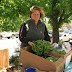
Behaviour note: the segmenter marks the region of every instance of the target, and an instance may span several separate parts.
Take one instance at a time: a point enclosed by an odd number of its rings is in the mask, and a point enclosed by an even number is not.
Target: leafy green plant
[[[53,62],[55,62],[59,59],[56,57],[47,57],[46,59]]]
[[[14,65],[18,65],[19,61],[19,56],[11,56],[11,58],[9,60],[10,65],[12,62]]]
[[[66,54],[65,50],[61,51],[57,51],[57,48],[52,49],[55,50],[53,51],[59,54],[65,55]]]
[[[39,40],[35,41],[33,41],[34,45],[32,46],[32,50],[39,56],[46,58],[48,56],[48,52],[53,49],[53,47],[51,43],[48,41],[47,41],[43,40],[45,41]]]

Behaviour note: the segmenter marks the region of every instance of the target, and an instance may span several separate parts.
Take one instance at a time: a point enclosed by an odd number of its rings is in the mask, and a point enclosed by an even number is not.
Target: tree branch
[[[62,13],[59,20],[58,24],[62,24],[61,23],[63,19],[61,18],[64,16],[65,10],[63,9]]]

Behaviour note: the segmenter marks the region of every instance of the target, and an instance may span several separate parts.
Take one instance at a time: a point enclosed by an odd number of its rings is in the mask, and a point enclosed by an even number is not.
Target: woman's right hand
[[[34,43],[29,41],[28,43],[31,47],[32,45],[33,47]]]

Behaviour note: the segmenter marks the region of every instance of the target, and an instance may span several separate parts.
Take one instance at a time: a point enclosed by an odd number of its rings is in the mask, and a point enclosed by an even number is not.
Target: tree
[[[14,30],[18,28],[15,27],[20,27],[21,26],[21,22],[23,22],[23,21],[28,19],[29,17],[29,11],[30,7],[34,5],[38,5],[42,7],[44,10],[46,15],[45,15],[48,19],[49,17],[49,22],[52,26],[53,30],[53,38],[54,42],[59,42],[59,28],[63,25],[61,24],[70,22],[70,19],[72,19],[72,17],[70,17],[72,14],[72,6],[71,8],[72,4],[72,0],[45,0],[47,1],[43,0],[2,0],[1,3],[1,23],[2,21],[1,25],[4,25],[2,26],[9,24],[9,27],[11,25]]]
[[[72,15],[72,11],[70,10],[71,7],[70,7],[71,5],[69,5],[71,1],[70,2],[68,0],[49,0],[48,7],[50,7],[48,8],[49,11],[48,11],[47,16],[50,18],[50,22],[52,24],[52,27],[53,27],[53,40],[54,40],[54,42],[59,42],[59,29],[63,23],[68,23],[70,20],[69,17]],[[70,10],[70,11],[69,10]],[[71,11],[71,12],[70,12]]]

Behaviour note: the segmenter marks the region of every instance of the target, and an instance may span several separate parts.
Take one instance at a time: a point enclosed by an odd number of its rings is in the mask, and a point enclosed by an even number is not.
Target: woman
[[[21,48],[28,46],[32,46],[35,44],[31,41],[36,40],[34,41],[39,40],[43,40],[50,41],[50,37],[49,37],[47,29],[44,23],[40,21],[40,18],[44,17],[44,12],[41,8],[40,6],[32,6],[30,9],[30,20],[27,21],[23,23],[20,29],[19,36],[19,38],[22,43],[21,44]]]

